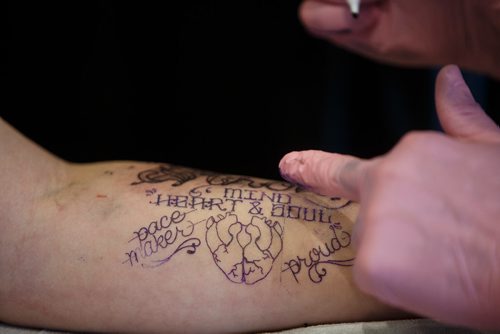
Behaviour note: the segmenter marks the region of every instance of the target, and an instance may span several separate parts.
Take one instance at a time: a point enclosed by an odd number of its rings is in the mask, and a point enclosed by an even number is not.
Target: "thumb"
[[[464,80],[458,67],[454,65],[447,65],[439,73],[436,82],[436,91],[435,96],[437,113],[441,124],[445,132],[450,136],[460,138],[478,141],[496,142],[500,140],[500,130],[493,120],[485,113],[481,107],[475,100],[470,90]]]

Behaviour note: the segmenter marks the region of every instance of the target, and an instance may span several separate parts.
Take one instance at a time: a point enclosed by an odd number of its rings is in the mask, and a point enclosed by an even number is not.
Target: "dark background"
[[[320,149],[370,157],[387,152],[405,132],[414,129],[439,129],[434,114],[433,94],[436,69],[404,69],[378,64],[349,53],[308,35],[297,18],[298,0],[254,0],[250,1],[218,0],[184,0],[156,2],[100,1],[8,1],[6,43],[7,62],[2,71],[5,86],[0,115],[27,136],[57,155],[71,161],[129,160],[160,161],[223,172],[279,179],[277,165],[282,155],[291,150]],[[500,118],[499,83],[477,75],[467,74],[477,99],[498,122]]]

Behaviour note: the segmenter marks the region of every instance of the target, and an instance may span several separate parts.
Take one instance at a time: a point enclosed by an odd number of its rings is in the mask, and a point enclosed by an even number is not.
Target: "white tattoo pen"
[[[360,4],[361,0],[347,0],[347,2],[349,6],[353,17],[356,18],[358,17],[360,9]]]

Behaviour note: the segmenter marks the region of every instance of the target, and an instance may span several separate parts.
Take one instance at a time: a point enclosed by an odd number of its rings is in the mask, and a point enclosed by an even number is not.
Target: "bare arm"
[[[110,162],[78,165],[64,163],[44,152],[2,123],[0,136],[15,137],[9,141],[2,140],[1,149],[11,155],[1,155],[2,169],[18,177],[2,176],[8,190],[16,195],[15,201],[9,200],[9,193],[2,193],[2,206],[0,260],[0,320],[16,324],[87,331],[184,332],[235,332],[279,329],[311,324],[401,317],[402,313],[381,304],[361,292],[353,285],[351,270],[354,254],[351,248],[351,228],[358,210],[357,205],[342,199],[317,196],[284,182],[259,179],[245,176],[222,175],[166,164],[131,162]],[[35,160],[27,164],[23,159]]]

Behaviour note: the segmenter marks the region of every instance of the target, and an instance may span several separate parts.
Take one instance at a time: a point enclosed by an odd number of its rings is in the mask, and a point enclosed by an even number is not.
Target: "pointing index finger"
[[[281,160],[279,165],[282,176],[288,181],[299,184],[312,191],[323,195],[344,197],[352,200],[359,201],[363,177],[366,168],[367,162],[361,159],[352,156],[309,150],[311,151],[292,152],[284,156]]]

